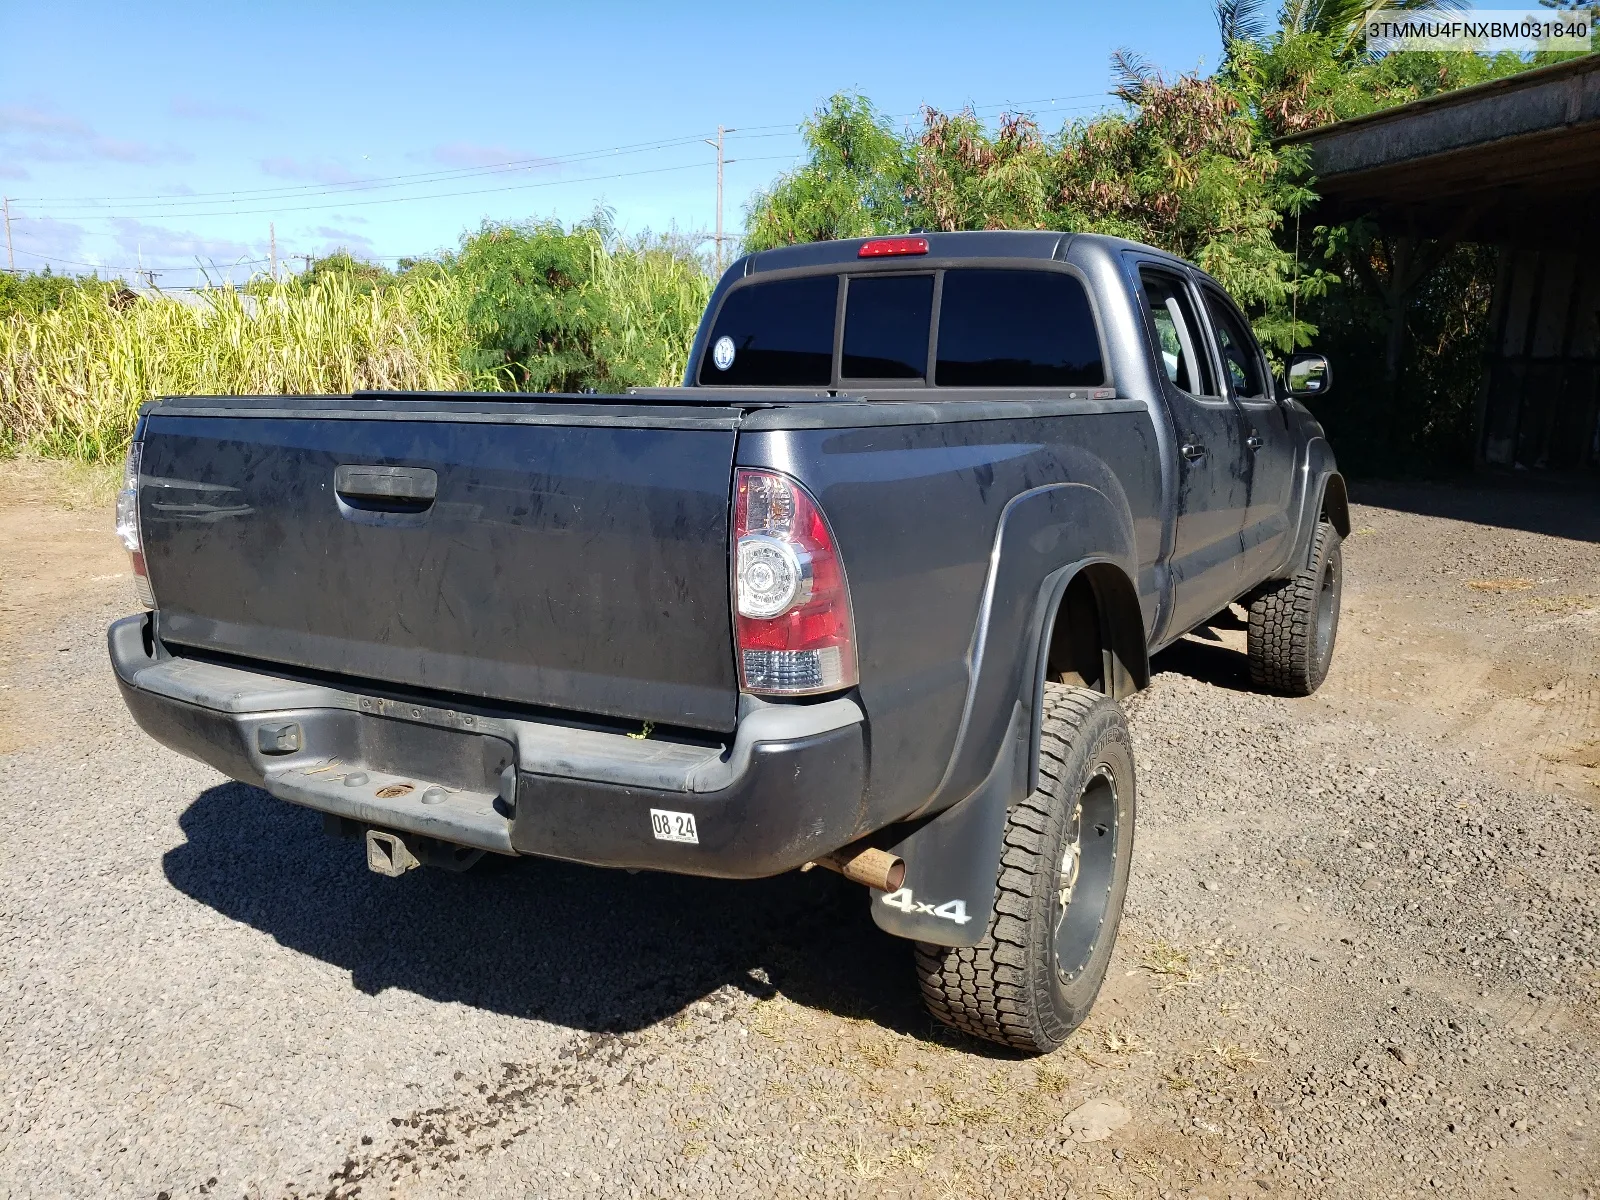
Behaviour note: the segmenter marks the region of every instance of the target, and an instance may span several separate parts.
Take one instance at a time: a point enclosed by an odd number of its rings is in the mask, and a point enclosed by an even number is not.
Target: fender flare
[[[1070,579],[1063,577],[1097,561],[1113,564],[1126,578],[1137,578],[1133,519],[1124,493],[1105,465],[1073,447],[1064,451],[1075,476],[1095,481],[1046,484],[1018,494],[1007,503],[997,524],[984,590],[966,658],[968,685],[958,728],[942,777],[926,800],[903,819],[914,819],[947,809],[972,794],[988,776],[1009,721],[1012,701],[1020,698],[1029,716],[1039,710],[1031,685],[1038,670],[1037,642]]]
[[[1328,472],[1324,477],[1316,514],[1327,513],[1329,519],[1342,538],[1349,536],[1351,531],[1347,485],[1342,475],[1337,470]]]
[[[984,937],[994,908],[1006,820],[1010,808],[1036,787],[1043,697],[1050,631],[1071,580],[1090,570],[1115,570],[1126,583],[1137,614],[1137,595],[1122,568],[1111,558],[1099,555],[1084,558],[1050,572],[1038,585],[1026,645],[1028,669],[1012,697],[1003,733],[986,774],[969,795],[936,815],[916,822],[883,847],[905,860],[906,874],[902,889],[890,894],[871,892],[873,921],[887,933],[918,941],[949,946],[972,946]],[[1129,673],[1141,687],[1148,679],[1148,662],[1144,650],[1142,625],[1137,623],[1141,654]]]
[[[1289,556],[1283,567],[1287,575],[1292,575],[1308,562],[1318,520],[1325,509],[1341,537],[1348,537],[1350,530],[1347,487],[1343,476],[1338,470],[1331,448],[1325,439],[1317,436],[1308,442],[1295,536]]]

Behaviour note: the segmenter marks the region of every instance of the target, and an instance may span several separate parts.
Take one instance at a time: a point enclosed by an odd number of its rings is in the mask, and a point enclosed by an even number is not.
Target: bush
[[[120,280],[110,281],[100,280],[97,275],[78,277],[54,274],[47,266],[42,272],[21,274],[0,273],[0,321],[15,314],[27,319],[58,308],[80,292],[102,296],[122,305],[130,304],[136,297]]]
[[[555,222],[485,226],[466,242],[452,267],[466,293],[467,346],[460,360],[476,386],[491,389],[543,392],[617,391],[633,386],[679,383],[697,322],[710,295],[711,283],[699,262],[662,242],[648,239],[608,247],[608,221],[601,219],[567,231]]]
[[[279,281],[258,277],[241,290],[208,289],[189,304],[157,293],[137,296],[116,283],[49,275],[3,277],[0,306],[0,455],[27,452],[92,461],[121,455],[140,405],[161,395],[339,393],[365,389],[420,390],[611,391],[679,382],[712,282],[685,243],[669,238],[641,238],[616,245],[602,220],[567,230],[553,223],[486,227],[464,239],[460,253],[387,271],[341,253],[318,260],[300,277]]]

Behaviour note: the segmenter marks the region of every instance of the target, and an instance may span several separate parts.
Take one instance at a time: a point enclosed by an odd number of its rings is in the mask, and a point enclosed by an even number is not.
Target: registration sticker
[[[667,810],[651,809],[650,814],[653,834],[656,839],[683,843],[698,844],[698,834],[694,814]]]

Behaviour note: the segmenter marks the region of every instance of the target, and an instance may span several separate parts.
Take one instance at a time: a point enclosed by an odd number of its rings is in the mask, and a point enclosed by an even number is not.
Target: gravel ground
[[[1306,701],[1255,696],[1246,689],[1239,623],[1226,621],[1161,656],[1153,686],[1130,704],[1142,787],[1135,879],[1116,963],[1092,1019],[1057,1056],[1028,1061],[934,1028],[918,1007],[907,947],[876,932],[859,889],[821,871],[741,885],[525,861],[386,879],[363,870],[360,845],[325,839],[318,819],[171,754],[142,736],[122,709],[103,657],[103,626],[135,605],[122,560],[98,511],[64,511],[36,488],[0,514],[0,1196],[242,1197],[1021,1196],[1600,1196],[1600,508],[1593,496],[1372,485],[1358,490],[1339,652],[1325,689]],[[1098,1141],[1071,1115],[1091,1100],[1131,1119]]]

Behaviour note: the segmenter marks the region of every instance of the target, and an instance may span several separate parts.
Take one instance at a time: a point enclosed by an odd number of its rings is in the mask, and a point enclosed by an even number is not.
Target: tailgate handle
[[[437,475],[433,469],[398,466],[369,466],[343,465],[337,467],[335,473],[335,490],[340,498],[354,507],[402,512],[419,512],[432,505],[437,493]]]

